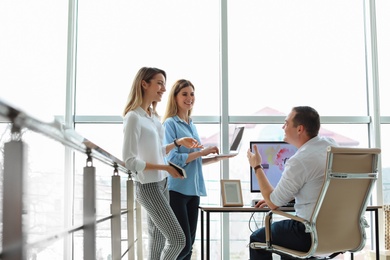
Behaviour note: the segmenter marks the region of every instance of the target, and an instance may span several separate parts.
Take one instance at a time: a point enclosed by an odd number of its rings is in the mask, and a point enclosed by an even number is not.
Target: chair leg
[[[327,257],[325,258],[328,259],[332,259],[340,254],[343,254],[343,252],[338,252],[334,253],[330,255]],[[353,260],[353,253],[351,253],[351,260]]]

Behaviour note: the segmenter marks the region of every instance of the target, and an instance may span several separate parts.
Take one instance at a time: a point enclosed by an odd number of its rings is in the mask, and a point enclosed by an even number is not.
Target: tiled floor
[[[353,258],[355,260],[375,260],[375,252],[374,252],[370,250],[370,246],[366,246],[362,251],[354,253]],[[351,253],[347,252],[348,253],[340,254],[332,259],[336,260],[350,260],[351,258]],[[273,260],[280,260],[280,256],[275,254],[273,256]]]

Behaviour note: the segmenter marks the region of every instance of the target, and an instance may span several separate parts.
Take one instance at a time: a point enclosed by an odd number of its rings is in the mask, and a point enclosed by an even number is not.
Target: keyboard
[[[293,201],[291,201],[282,206],[283,207],[294,207],[295,203],[294,199]],[[251,206],[254,207],[257,203],[259,200],[257,199],[253,199],[255,200],[252,200]]]

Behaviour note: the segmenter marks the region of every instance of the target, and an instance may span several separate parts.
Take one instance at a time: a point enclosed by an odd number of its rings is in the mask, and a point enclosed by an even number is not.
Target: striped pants
[[[148,259],[153,260],[175,260],[185,246],[186,240],[185,235],[169,203],[169,194],[167,186],[167,179],[160,182],[143,184],[136,182],[136,196],[137,200],[145,209],[147,213],[149,240],[148,249],[149,247],[149,255]]]

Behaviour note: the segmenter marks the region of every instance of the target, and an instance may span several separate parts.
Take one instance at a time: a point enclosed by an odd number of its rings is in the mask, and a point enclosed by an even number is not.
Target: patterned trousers
[[[148,249],[149,247],[149,255],[148,259],[153,260],[171,260],[176,259],[185,246],[186,240],[185,235],[169,203],[169,194],[167,186],[167,179],[160,182],[143,184],[136,182],[136,196],[137,200],[145,209],[147,213],[149,240]]]

